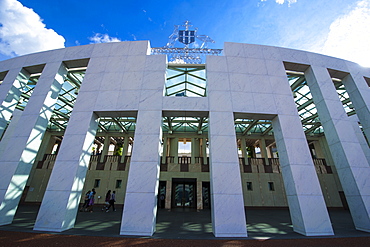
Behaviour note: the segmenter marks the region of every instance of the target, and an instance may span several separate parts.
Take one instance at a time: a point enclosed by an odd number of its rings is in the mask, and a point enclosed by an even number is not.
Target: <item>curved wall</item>
[[[332,77],[341,79],[352,101],[366,136],[370,137],[370,71],[351,62],[308,52],[275,47],[234,43],[225,43],[224,56],[208,56],[206,65],[207,75],[207,97],[163,97],[163,91],[167,64],[165,55],[150,55],[150,47],[147,41],[87,45],[37,53],[19,57],[0,62],[0,73],[6,74],[0,87],[0,99],[3,131],[15,107],[13,103],[19,98],[22,82],[14,83],[22,69],[26,69],[29,73],[42,72],[34,92],[25,110],[11,121],[0,143],[0,165],[3,171],[0,181],[1,224],[11,223],[51,115],[53,106],[68,69],[88,63],[84,80],[67,127],[36,221],[34,230],[53,231],[62,231],[73,228],[89,162],[90,152],[101,116],[124,116],[128,114],[137,116],[135,135],[135,147],[132,154],[121,227],[121,235],[152,235],[155,229],[157,190],[159,175],[159,153],[162,137],[162,117],[164,113],[202,115],[209,116],[210,170],[213,233],[218,237],[247,237],[243,198],[234,124],[235,117],[272,120],[287,198],[294,230],[305,235],[333,235],[329,217],[286,74],[286,70],[296,71],[304,73],[325,132],[330,150],[357,229],[370,232],[370,179],[369,164],[332,83]]]

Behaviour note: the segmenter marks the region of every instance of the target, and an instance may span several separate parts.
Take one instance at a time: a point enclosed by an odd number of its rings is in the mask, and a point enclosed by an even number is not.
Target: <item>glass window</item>
[[[247,182],[247,190],[249,191],[253,191],[252,182]]]
[[[121,188],[122,186],[122,180],[116,180],[116,187],[114,188],[118,189],[116,188]]]
[[[100,185],[100,179],[95,179],[94,186],[94,188],[98,188]]]
[[[274,187],[274,183],[272,182],[268,182],[268,186],[270,191],[275,191]]]

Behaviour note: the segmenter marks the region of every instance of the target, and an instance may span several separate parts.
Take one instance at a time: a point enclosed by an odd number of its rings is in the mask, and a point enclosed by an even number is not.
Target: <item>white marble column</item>
[[[57,100],[59,92],[64,81],[65,76],[67,72],[64,66],[59,63],[47,63],[30,99],[25,109],[18,122],[14,123],[10,123],[9,128],[17,130],[9,136],[6,131],[3,138],[11,140],[3,148],[1,146],[5,144],[0,144],[0,150],[4,150],[0,159],[0,166],[2,172],[0,174],[0,225],[10,224],[12,221],[32,167],[53,110],[54,105]]]
[[[153,235],[156,225],[157,202],[160,168],[160,153],[162,138],[162,114],[163,88],[165,81],[165,56],[147,56],[146,59],[145,71],[143,77],[143,86],[140,92],[140,97],[134,139],[134,145],[133,147],[127,185],[120,231],[120,235],[134,235],[149,236]],[[159,66],[156,69],[155,65]]]
[[[364,231],[370,232],[370,169],[364,153],[353,129],[351,122],[348,117],[337,94],[336,90],[327,69],[323,67],[311,66],[305,73],[306,79],[315,103],[320,120],[322,124],[329,148],[333,158],[339,178],[345,194],[356,229]]]
[[[353,115],[348,118],[352,121],[351,122],[352,126],[359,142],[366,157],[369,165],[370,167],[370,151],[369,146],[360,128],[358,123],[359,121],[357,115]]]
[[[216,237],[247,237],[246,221],[244,207],[240,169],[239,165],[234,124],[234,117],[232,112],[210,112],[209,119],[210,164],[210,172],[211,192],[212,208],[211,206],[212,218],[213,232]]]
[[[75,221],[88,167],[91,154],[91,149],[93,145],[98,125],[98,117],[91,111],[74,111],[71,116],[56,160],[49,181],[35,224],[34,230],[44,231],[61,232],[74,227]]]
[[[302,127],[300,120],[298,115],[279,115],[273,119],[272,123],[279,156],[280,166],[282,171],[282,175],[285,187],[290,213],[294,231],[307,236],[334,235],[329,217],[316,172]]]
[[[14,134],[17,130],[18,123],[20,118],[21,118],[23,111],[16,109],[15,109],[14,113],[13,111],[12,123],[8,128],[6,132],[8,132],[7,133],[1,141],[0,144],[0,158],[1,156],[2,158],[2,153],[6,148],[11,141],[14,135]],[[0,159],[1,162],[1,158]]]
[[[160,151],[162,136],[162,110],[157,110],[149,111],[143,110],[139,110],[136,125],[134,140],[135,139],[128,177],[126,193],[120,233],[122,235],[130,235],[151,236],[155,231],[157,207],[157,200],[160,166]]]
[[[362,75],[350,70],[351,74],[347,75],[342,81],[353,105],[354,105],[356,111],[356,115],[357,115],[362,125],[365,134],[368,140],[368,144],[370,145],[370,90],[369,86]]]
[[[232,96],[230,92],[231,85],[229,77],[232,72],[227,69],[233,65],[228,64],[229,57],[225,57],[207,56],[207,80],[209,111],[209,129],[208,134],[210,162],[210,176],[211,198],[212,205],[211,209],[213,232],[216,237],[247,237],[247,232],[242,185],[238,156],[237,143],[234,119]],[[237,69],[244,70],[243,65],[239,64]]]
[[[9,71],[4,79],[3,83],[1,84],[0,105],[0,141],[8,122],[10,120],[22,93],[22,89],[27,83],[30,75],[23,69],[20,72],[19,69],[15,69]]]

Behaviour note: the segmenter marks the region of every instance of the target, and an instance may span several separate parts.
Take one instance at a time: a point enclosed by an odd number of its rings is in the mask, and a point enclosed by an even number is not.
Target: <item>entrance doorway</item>
[[[196,198],[196,179],[189,178],[187,179],[183,179],[173,178],[172,181],[172,207],[175,208],[196,208],[197,203]]]
[[[157,200],[158,204],[158,208],[164,209],[165,207],[166,190],[166,181],[159,181],[158,196]]]
[[[202,182],[202,192],[203,209],[209,209],[211,208],[211,204],[210,200],[211,202],[210,193],[210,182]]]

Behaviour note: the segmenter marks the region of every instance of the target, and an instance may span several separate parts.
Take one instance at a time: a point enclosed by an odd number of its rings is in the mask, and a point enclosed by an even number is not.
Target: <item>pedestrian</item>
[[[164,194],[161,194],[160,197],[160,208],[165,208],[165,198]]]
[[[87,211],[92,212],[93,212],[94,198],[96,193],[94,188],[93,188],[89,195],[88,199],[89,199]]]
[[[109,201],[109,205],[106,211],[107,212],[109,212],[109,209],[112,205],[112,210],[115,211],[116,211],[114,203],[115,203],[116,199],[115,195],[115,191],[113,191],[113,193],[111,195],[111,199]]]
[[[107,194],[106,192],[105,200],[105,204],[102,209],[102,211],[105,210],[107,210],[109,206],[109,202],[111,198],[111,190],[108,190]]]
[[[89,190],[85,195],[84,199],[84,203],[80,209],[80,212],[86,211],[84,210],[88,207],[89,199],[89,195],[91,191]]]

